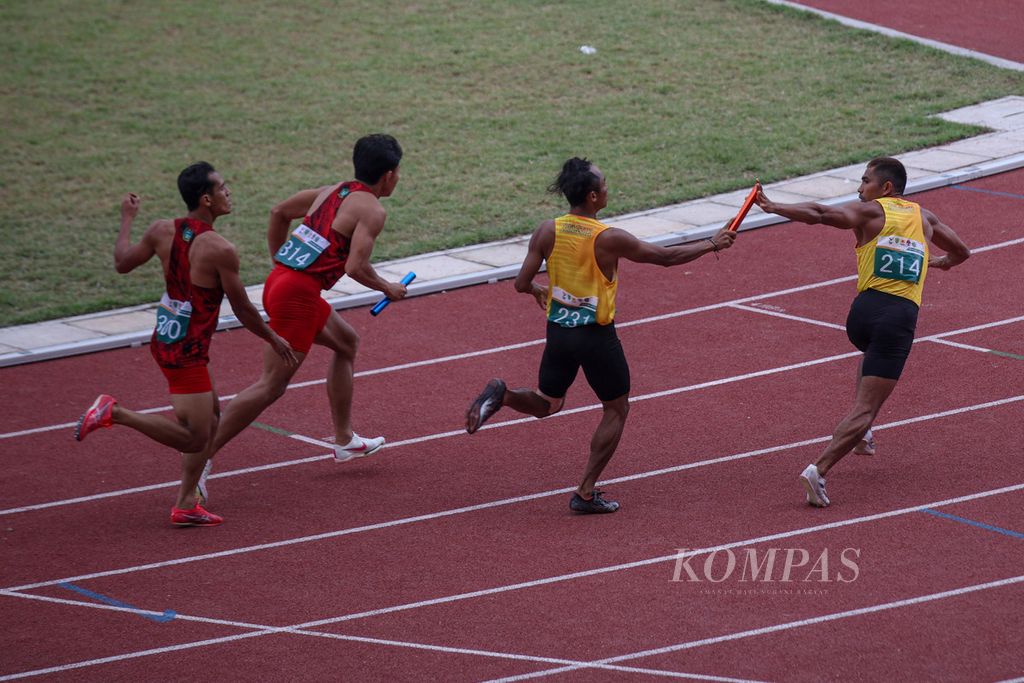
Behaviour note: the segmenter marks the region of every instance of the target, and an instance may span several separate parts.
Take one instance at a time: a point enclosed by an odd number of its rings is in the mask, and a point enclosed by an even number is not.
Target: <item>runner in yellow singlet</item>
[[[710,252],[730,248],[737,234],[724,228],[712,237],[695,243],[663,248],[641,241],[628,232],[598,222],[597,215],[607,204],[607,184],[601,170],[585,159],[568,159],[550,191],[563,194],[571,206],[568,214],[541,224],[531,238],[528,254],[515,281],[517,291],[532,295],[547,314],[546,344],[539,372],[538,389],[507,389],[504,380],[492,379],[466,412],[466,429],[471,434],[503,406],[540,418],[559,412],[580,367],[603,405],[603,417],[590,442],[590,454],[582,481],[570,501],[570,509],[580,513],[609,513],[618,510],[619,503],[605,499],[593,487],[618,446],[626,420],[630,382],[629,369],[614,327],[615,301],[618,285],[617,269],[618,259],[668,266],[684,264]],[[533,281],[546,259],[550,286],[541,285]]]
[[[853,231],[857,241],[858,294],[851,306],[846,325],[849,340],[865,354],[859,370],[855,405],[837,427],[830,442],[817,462],[807,466],[800,476],[810,504],[820,507],[829,506],[824,477],[836,463],[851,451],[871,455],[876,451],[870,428],[881,407],[896,385],[912,346],[923,287],[929,266],[946,270],[963,262],[970,256],[970,251],[955,233],[930,211],[902,198],[906,183],[906,172],[901,162],[890,157],[879,157],[868,163],[858,191],[861,202],[829,207],[818,203],[778,204],[770,201],[761,191],[756,201],[764,211],[809,224],[824,224]],[[946,252],[942,257],[929,256],[929,242]]]

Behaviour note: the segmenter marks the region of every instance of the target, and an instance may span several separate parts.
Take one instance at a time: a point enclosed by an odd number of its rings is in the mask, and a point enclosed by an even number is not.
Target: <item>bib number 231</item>
[[[329,245],[329,241],[306,225],[301,225],[294,230],[289,238],[282,246],[275,255],[275,260],[295,270],[304,270],[312,264]]]

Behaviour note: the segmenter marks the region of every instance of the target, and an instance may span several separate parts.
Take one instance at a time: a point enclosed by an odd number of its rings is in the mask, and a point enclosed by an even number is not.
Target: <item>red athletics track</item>
[[[540,422],[503,411],[477,436],[460,432],[464,407],[490,375],[532,385],[540,352],[540,312],[506,282],[405,301],[374,320],[363,310],[346,312],[362,335],[356,394],[357,429],[387,435],[391,446],[373,460],[339,465],[323,458],[331,430],[323,384],[293,388],[260,419],[268,429],[250,428],[217,457],[210,507],[228,520],[219,528],[179,530],[167,525],[177,458],[126,429],[112,429],[75,444],[69,427],[15,434],[72,421],[100,388],[141,409],[167,405],[162,382],[144,347],[4,369],[2,444],[6,467],[0,512],[4,547],[0,678],[36,672],[54,679],[180,678],[186,670],[235,679],[478,680],[531,675],[564,681],[593,677],[713,676],[720,680],[799,680],[875,678],[1000,680],[1024,673],[1024,639],[1018,627],[1024,587],[1024,481],[1016,464],[1024,432],[1024,287],[1019,276],[1024,243],[1024,170],[915,196],[949,222],[978,253],[960,269],[930,274],[914,353],[899,387],[876,422],[879,455],[846,459],[829,480],[832,507],[808,509],[795,476],[815,457],[850,398],[857,360],[840,327],[852,295],[852,244],[842,231],[791,224],[743,234],[735,250],[672,271],[623,265],[618,327],[633,371],[633,409],[621,447],[605,473],[607,489],[624,507],[606,518],[575,517],[566,509],[599,411],[581,377],[562,414]],[[215,337],[213,368],[220,393],[230,396],[255,378],[260,345],[237,330]],[[713,578],[723,578],[730,550],[741,566],[749,550],[764,559],[773,549],[780,559],[770,582],[702,579],[706,559]],[[173,619],[161,623],[59,586],[63,582]],[[688,549],[700,581],[673,581],[679,548]],[[327,357],[315,351],[296,381],[319,380]],[[810,560],[780,581],[786,553]],[[856,549],[857,578],[844,566],[839,557]],[[827,550],[830,566],[803,581]],[[487,354],[429,361],[489,349]]]
[[[799,4],[892,29],[920,37],[938,41],[1013,61],[1024,62],[1024,42],[1020,38],[1024,33],[1024,4],[1016,0],[984,0],[980,2],[957,2],[953,0],[904,0],[896,6],[885,0],[860,0],[856,3],[845,0],[797,0]]]

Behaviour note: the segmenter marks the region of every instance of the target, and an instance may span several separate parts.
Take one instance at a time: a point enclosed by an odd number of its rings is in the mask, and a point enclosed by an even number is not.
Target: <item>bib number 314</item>
[[[304,270],[312,264],[329,245],[329,241],[314,230],[303,224],[297,227],[275,255],[275,260],[295,270]]]

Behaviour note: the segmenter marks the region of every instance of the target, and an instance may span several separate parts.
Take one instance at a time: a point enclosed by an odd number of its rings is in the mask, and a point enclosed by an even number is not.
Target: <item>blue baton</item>
[[[378,302],[370,311],[371,315],[376,316],[379,314],[391,303],[391,299],[385,297]],[[402,278],[401,283],[402,284],[407,286],[415,279],[416,275],[414,272],[410,272]]]

